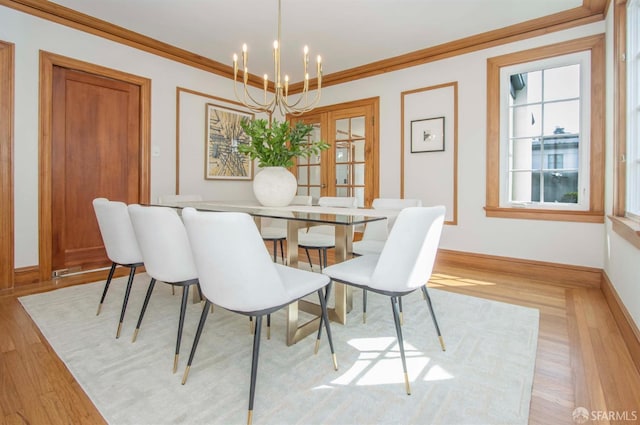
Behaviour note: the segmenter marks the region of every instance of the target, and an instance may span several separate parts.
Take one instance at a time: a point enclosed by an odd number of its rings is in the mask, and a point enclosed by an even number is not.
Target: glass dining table
[[[400,211],[375,209],[292,205],[284,207],[266,207],[250,201],[190,201],[186,202],[177,202],[163,205],[179,208],[190,207],[203,211],[228,212],[243,212],[253,216],[259,229],[263,218],[287,220],[287,264],[292,267],[298,267],[298,231],[302,228],[319,225],[332,225],[335,230],[335,263],[344,261],[351,256],[354,230],[355,226],[362,225],[374,221],[387,219],[397,215]],[[286,310],[286,344],[292,345],[317,330],[320,316],[320,306],[312,301],[300,300],[289,305]],[[335,282],[333,307],[329,308],[329,320],[345,325],[347,313],[352,309],[351,287]],[[299,324],[300,311],[312,314],[314,319]]]

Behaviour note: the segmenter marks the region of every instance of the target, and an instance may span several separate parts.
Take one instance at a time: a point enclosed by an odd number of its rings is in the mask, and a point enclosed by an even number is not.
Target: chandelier
[[[248,90],[248,53],[246,43],[242,47],[242,67],[243,73],[242,96],[239,95],[237,86],[238,66],[238,57],[235,53],[233,57],[234,91],[237,99],[253,112],[263,113],[270,113],[278,109],[283,116],[287,114],[298,116],[313,109],[318,103],[320,99],[322,76],[322,69],[321,56],[317,56],[316,76],[317,80],[317,87],[315,96],[313,100],[309,100],[309,75],[308,71],[309,57],[309,49],[305,45],[303,51],[303,63],[304,77],[302,91],[295,99],[289,99],[289,76],[285,74],[283,80],[281,76],[280,55],[282,46],[280,41],[281,37],[281,0],[278,0],[278,16],[277,39],[273,43],[274,77],[274,95],[268,95],[268,87],[269,83],[268,74],[263,75],[263,85],[264,98],[262,102],[255,99]]]

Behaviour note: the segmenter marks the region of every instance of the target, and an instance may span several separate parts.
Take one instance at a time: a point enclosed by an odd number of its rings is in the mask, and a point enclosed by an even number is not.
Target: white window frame
[[[500,197],[500,208],[513,208],[588,211],[590,207],[590,161],[591,95],[591,56],[590,51],[582,51],[504,67],[500,69]],[[509,136],[509,116],[510,76],[514,74],[525,73],[575,64],[579,64],[581,77],[580,92],[580,131],[579,154],[578,187],[579,194],[577,203],[539,202],[514,202],[510,201]]]
[[[626,202],[625,215],[629,218],[640,221],[640,126],[637,122],[640,118],[640,96],[638,92],[640,88],[640,39],[640,30],[637,25],[640,18],[640,0],[629,0],[627,4],[627,50],[626,54],[627,74],[627,121],[626,168]]]

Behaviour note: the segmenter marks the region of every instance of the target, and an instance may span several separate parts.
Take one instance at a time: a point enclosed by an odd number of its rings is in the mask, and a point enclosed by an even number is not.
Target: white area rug
[[[284,344],[284,311],[273,314],[271,341],[263,330],[253,424],[527,424],[537,343],[539,312],[533,309],[435,290],[429,290],[448,351],[442,352],[427,308],[419,290],[404,298],[404,334],[412,394],[406,395],[389,298],[370,293],[367,322],[363,325],[361,315],[361,291],[355,290],[354,307],[346,325],[332,324],[332,330],[340,370],[334,372],[325,332],[319,354],[313,355],[315,334],[290,347]],[[247,318],[219,308],[208,318],[186,386],[180,384],[201,311],[201,305],[190,303],[186,318],[178,374],[172,371],[180,298],[179,293],[172,297],[169,285],[157,283],[136,343],[131,339],[149,279],[145,273],[136,277],[120,340],[115,335],[126,279],[116,279],[112,284],[100,316],[95,313],[104,282],[70,287],[19,299],[54,349],[110,424],[154,425],[167,424],[246,424],[252,342]]]

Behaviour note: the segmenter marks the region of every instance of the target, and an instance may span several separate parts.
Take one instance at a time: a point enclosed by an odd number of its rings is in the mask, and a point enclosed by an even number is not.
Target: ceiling
[[[531,20],[582,6],[583,0],[282,0],[282,72],[290,75],[293,82],[302,80],[302,49],[305,44],[309,45],[312,69],[311,78],[315,77],[315,56],[322,55],[324,76],[331,74]],[[247,43],[249,50],[249,73],[261,76],[266,72],[273,79],[272,43],[277,33],[278,0],[56,0],[55,3],[226,65],[231,65],[233,52],[240,54],[242,44]]]

